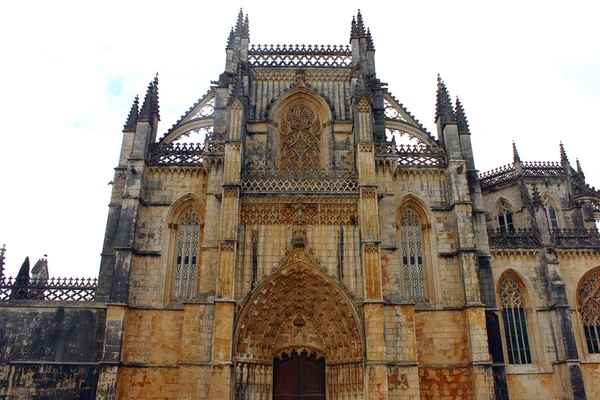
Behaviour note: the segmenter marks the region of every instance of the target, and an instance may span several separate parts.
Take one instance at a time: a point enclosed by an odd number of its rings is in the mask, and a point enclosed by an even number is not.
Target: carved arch
[[[162,255],[161,260],[161,286],[163,287],[164,299],[164,305],[173,301],[173,288],[174,284],[178,241],[179,223],[186,213],[191,210],[197,215],[199,227],[198,248],[195,282],[195,293],[198,293],[201,274],[201,248],[203,239],[205,215],[205,211],[206,207],[204,201],[195,194],[188,192],[175,201],[168,210],[165,222],[165,230]]]
[[[439,268],[437,252],[437,244],[435,228],[433,223],[434,219],[433,213],[425,203],[417,196],[413,194],[407,194],[400,199],[397,204],[395,214],[397,242],[398,244],[398,273],[401,278],[403,275],[403,248],[401,228],[402,218],[408,211],[412,211],[418,219],[421,231],[421,239],[425,289],[427,301],[432,304],[438,304],[441,300],[441,290],[438,272]],[[409,291],[405,287],[405,279],[400,278],[401,293],[406,296]],[[424,299],[414,299],[417,300],[426,300]]]
[[[546,215],[549,229],[551,233],[554,229],[558,229],[565,226],[563,218],[563,214],[561,208],[560,201],[553,194],[548,191],[543,191],[540,195],[542,206]]]
[[[201,98],[184,114],[180,118],[165,134],[159,141],[161,143],[171,143],[193,131],[199,130],[212,131],[214,124],[214,115],[216,96],[216,91],[210,91]]]
[[[509,200],[504,197],[499,197],[496,201],[494,207],[494,219],[498,222],[495,228],[499,228],[503,232],[510,231],[514,231],[515,228],[514,223],[514,208],[512,204]]]

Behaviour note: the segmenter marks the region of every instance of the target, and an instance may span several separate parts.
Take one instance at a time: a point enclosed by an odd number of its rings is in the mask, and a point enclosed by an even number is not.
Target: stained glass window
[[[409,208],[401,215],[399,226],[401,246],[401,254],[402,274],[404,286],[404,292],[406,297],[414,299],[426,299],[424,268],[422,237],[422,228],[420,219],[414,210]]]
[[[504,326],[504,330],[508,359],[509,364],[532,364],[526,319],[523,303],[523,295],[520,287],[515,281],[510,278],[506,278],[502,283],[500,287],[500,297]]]
[[[600,354],[600,273],[597,273],[586,279],[579,289],[578,296],[578,300],[579,310],[581,314],[588,352],[594,354]]]
[[[190,299],[195,293],[195,286],[198,263],[199,245],[201,225],[199,216],[193,209],[189,209],[184,213],[179,222],[178,231],[177,251],[173,291],[173,295],[174,299]]]

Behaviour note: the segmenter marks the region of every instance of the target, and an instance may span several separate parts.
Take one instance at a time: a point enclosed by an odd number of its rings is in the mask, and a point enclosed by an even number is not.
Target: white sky
[[[469,118],[477,167],[482,171],[512,162],[511,140],[516,140],[522,160],[559,161],[558,142],[563,141],[573,166],[579,157],[589,183],[600,186],[600,166],[597,159],[600,100],[600,23],[600,2],[516,1],[385,1],[220,2],[196,1],[105,1],[101,2],[55,1],[6,2],[0,10],[0,75],[3,79],[0,91],[1,138],[0,145],[0,246],[6,242],[7,275],[15,275],[27,254],[33,262],[47,253],[51,276],[97,276],[112,179],[120,148],[121,131],[134,96],[142,94],[158,70],[161,111],[160,137],[206,90],[224,69],[226,40],[241,5],[249,15],[251,44],[348,44],[351,18],[360,7],[366,24],[371,29],[375,44],[378,77],[389,84],[390,91],[433,133],[437,73],[441,74],[453,97],[459,95]]]

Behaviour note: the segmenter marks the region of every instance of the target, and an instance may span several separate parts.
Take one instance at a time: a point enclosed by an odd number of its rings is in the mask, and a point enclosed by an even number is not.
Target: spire
[[[521,160],[518,152],[517,149],[515,142],[513,140],[512,144],[513,150],[513,161],[516,165],[517,162],[521,162]]]
[[[365,37],[366,35],[365,27],[360,9],[358,9],[357,18],[357,30],[359,37]]]
[[[123,132],[128,132],[135,131],[139,110],[139,97],[137,94],[132,105],[126,122],[123,129]]]
[[[233,47],[234,34],[234,30],[232,27],[229,36],[227,40],[227,44],[226,47],[228,49],[232,49]]]
[[[435,119],[436,123],[439,122],[443,124],[448,123],[457,123],[453,108],[447,88],[440,75],[438,73],[437,82],[436,117]]]
[[[240,9],[235,27],[235,35],[240,35],[240,37],[243,33],[244,25],[244,17],[242,8],[240,8]]]
[[[375,50],[373,41],[372,36],[370,30],[370,28],[368,28],[367,31],[367,50],[373,51]]]
[[[466,117],[462,104],[457,95],[456,100],[456,112],[455,114],[458,125],[458,130],[459,134],[470,134],[470,131],[467,118]]]
[[[560,157],[561,165],[564,166],[569,164],[569,161],[566,152],[562,143],[561,141],[560,144]]]
[[[139,120],[145,120],[150,121],[152,114],[157,114],[159,120],[160,120],[159,111],[158,86],[158,72],[153,81],[149,84],[141,109],[139,113]]]

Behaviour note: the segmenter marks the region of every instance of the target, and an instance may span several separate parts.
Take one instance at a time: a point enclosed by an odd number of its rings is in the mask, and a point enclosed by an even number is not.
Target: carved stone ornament
[[[241,223],[246,225],[267,224],[288,224],[300,222],[307,225],[321,224],[328,225],[354,225],[358,220],[358,207],[356,199],[348,198],[339,198],[335,199],[314,197],[308,198],[294,198],[262,197],[260,198],[242,198],[241,211]]]
[[[279,125],[280,141],[280,158],[279,169],[290,170],[301,172],[313,170],[317,170],[321,168],[321,139],[323,126],[316,112],[312,108],[305,104],[299,103],[290,106],[283,114]]]

